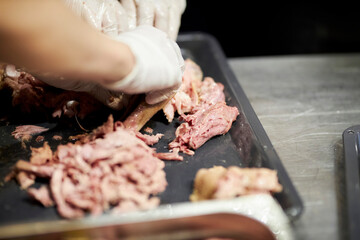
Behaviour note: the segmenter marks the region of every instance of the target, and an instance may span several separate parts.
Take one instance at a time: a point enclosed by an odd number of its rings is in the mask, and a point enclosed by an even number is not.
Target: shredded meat
[[[31,162],[19,160],[14,168],[20,173],[50,179],[50,192],[44,188],[36,189],[30,188],[29,193],[33,198],[39,201],[45,206],[51,206],[53,201],[57,208],[59,214],[65,218],[80,218],[87,212],[93,215],[97,215],[113,207],[115,212],[122,212],[127,211],[126,206],[132,206],[131,209],[148,209],[157,206],[160,201],[155,195],[165,190],[167,184],[164,170],[164,163],[156,156],[155,151],[138,138],[134,132],[126,129],[119,123],[114,124],[112,115],[107,122],[86,136],[76,144],[69,143],[65,145],[59,145],[55,153],[53,153],[46,142],[42,148],[32,148]],[[34,182],[25,186],[27,188]]]
[[[227,106],[225,102],[225,96],[223,92],[224,87],[221,83],[217,83],[211,78],[207,76],[201,84],[199,92],[200,101],[198,105],[194,106],[191,114],[185,115],[186,114],[181,115],[181,119],[185,121],[176,129],[176,138],[169,144],[169,148],[173,149],[177,148],[186,154],[193,155],[194,153],[191,149],[196,149],[203,145],[206,141],[215,136],[227,133],[231,127],[233,120],[234,122],[239,114],[238,108]]]
[[[179,149],[175,148],[174,150],[170,152],[157,153],[154,155],[160,159],[164,160],[168,160],[183,161],[183,157],[179,155]]]
[[[169,144],[169,148],[178,148],[184,152],[190,148],[192,149],[196,149],[203,145],[206,141],[215,136],[227,133],[231,127],[232,123],[236,118],[239,113],[237,107],[230,107],[223,103],[218,103],[208,108],[206,111],[200,111],[196,113],[197,117],[195,117],[192,115],[184,116],[183,119],[187,121],[181,124],[176,131],[176,137],[174,141]]]
[[[143,134],[139,132],[136,132],[136,137],[137,137],[146,143],[147,145],[151,146],[159,142],[159,141],[163,135],[164,134],[157,133],[159,134],[153,135]]]
[[[192,108],[196,106],[199,102],[198,90],[201,85],[203,74],[199,66],[190,59],[185,59],[185,69],[182,80],[182,84],[178,92],[169,102],[163,109],[165,115],[168,121],[171,122],[173,121],[175,111],[177,111],[179,115],[192,111]]]
[[[50,190],[48,186],[42,186],[39,188],[29,188],[27,192],[31,197],[40,202],[43,206],[48,207],[53,206],[54,204],[54,202],[51,196]]]
[[[232,166],[228,168],[225,168],[221,166],[216,166],[209,169],[201,169],[197,172],[194,183],[194,190],[190,198],[191,201],[199,201],[209,199],[229,199],[240,196],[259,193],[274,193],[282,191],[282,186],[279,184],[276,171],[265,168],[241,168],[236,166]]]
[[[47,128],[46,128],[34,125],[20,125],[22,126],[17,126],[15,130],[12,132],[12,136],[17,139],[24,141],[30,140],[31,136],[37,134],[50,130]]]

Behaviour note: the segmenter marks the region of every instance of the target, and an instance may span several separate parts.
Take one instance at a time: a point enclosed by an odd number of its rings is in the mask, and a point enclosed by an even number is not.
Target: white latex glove
[[[150,25],[155,27],[167,33],[171,39],[176,40],[178,33],[180,25],[182,15],[186,7],[186,0],[120,0],[123,7],[126,11],[128,16],[128,24],[130,30],[140,25]]]
[[[130,95],[124,93],[112,91],[92,82],[84,82],[79,80],[65,79],[63,77],[59,77],[52,74],[42,73],[37,73],[39,74],[34,73],[36,78],[52,86],[62,89],[72,91],[82,92],[86,92],[101,102],[105,105],[115,110],[120,110],[125,107],[126,107],[130,99]]]
[[[92,26],[101,31],[107,35],[112,36],[117,36],[121,32],[129,30],[128,19],[127,14],[121,4],[116,0],[63,0],[73,11],[77,15],[79,16]]]
[[[146,101],[150,104],[153,104],[161,101],[167,98],[179,88],[181,84],[182,75],[184,70],[184,61],[181,54],[180,49],[176,43],[168,38],[165,33],[151,26],[140,26],[131,31],[120,34],[116,39],[117,40],[129,46],[135,57],[136,61],[135,66],[128,76],[114,83],[103,85],[107,88],[111,90],[123,92],[130,94],[147,93]]]

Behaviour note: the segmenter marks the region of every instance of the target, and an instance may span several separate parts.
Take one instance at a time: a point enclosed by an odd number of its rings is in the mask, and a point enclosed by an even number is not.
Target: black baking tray
[[[250,104],[248,99],[229,66],[226,58],[219,44],[213,36],[202,33],[191,33],[179,35],[178,42],[185,58],[190,58],[200,65],[205,76],[213,77],[215,81],[224,83],[226,100],[229,105],[238,107],[240,114],[227,134],[215,137],[196,150],[194,156],[184,155],[184,161],[165,161],[165,169],[168,185],[166,191],[160,194],[161,204],[170,204],[189,201],[189,196],[192,191],[195,174],[201,168],[209,168],[215,165],[227,166],[236,165],[242,167],[266,167],[277,171],[280,182],[283,186],[283,192],[274,195],[276,199],[291,220],[295,219],[300,216],[303,210],[303,204],[268,137]],[[45,208],[30,199],[25,192],[20,189],[16,182],[13,180],[0,186],[0,225],[52,220],[61,219],[54,208]],[[38,143],[33,140],[26,144],[27,148],[23,148],[20,142],[11,136],[11,132],[15,129],[16,124],[10,124],[0,127],[0,178],[3,179],[15,162],[20,159],[29,159],[30,153],[29,146],[40,147],[43,143]],[[163,133],[164,137],[155,146],[159,152],[166,152],[168,143],[174,139],[174,132],[179,123],[178,119],[169,125],[162,113],[158,113],[145,125],[154,129],[154,133]],[[42,122],[35,125],[49,127],[50,130],[42,134],[54,150],[59,143],[66,143],[68,136],[82,132],[76,127],[70,128],[55,122]],[[63,137],[63,141],[56,141],[52,139],[52,135],[59,135]],[[20,124],[25,124],[30,120],[24,118]]]
[[[356,125],[346,129],[343,133],[344,162],[345,175],[346,201],[347,209],[346,213],[346,217],[348,229],[348,239],[353,240],[360,239],[360,173],[360,125]]]

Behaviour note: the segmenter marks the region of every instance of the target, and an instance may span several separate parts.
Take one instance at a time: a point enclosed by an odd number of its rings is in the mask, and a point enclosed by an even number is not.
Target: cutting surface
[[[344,175],[342,139],[342,133],[347,127],[360,124],[360,54],[347,54],[345,55],[321,55],[245,58],[229,59],[230,65],[238,79],[282,161],[293,182],[304,202],[304,212],[300,219],[293,224],[297,239],[346,239],[348,233],[346,229]]]

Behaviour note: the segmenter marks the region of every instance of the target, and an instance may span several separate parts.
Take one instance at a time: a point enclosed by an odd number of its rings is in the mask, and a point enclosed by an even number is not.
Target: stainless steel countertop
[[[297,239],[343,239],[347,236],[344,197],[344,183],[342,133],[348,127],[360,124],[360,70],[360,54],[342,54],[340,55],[308,55],[269,57],[237,58],[229,59],[229,63],[250,101],[295,186],[303,200],[305,209],[303,215],[295,222],[293,227]]]

